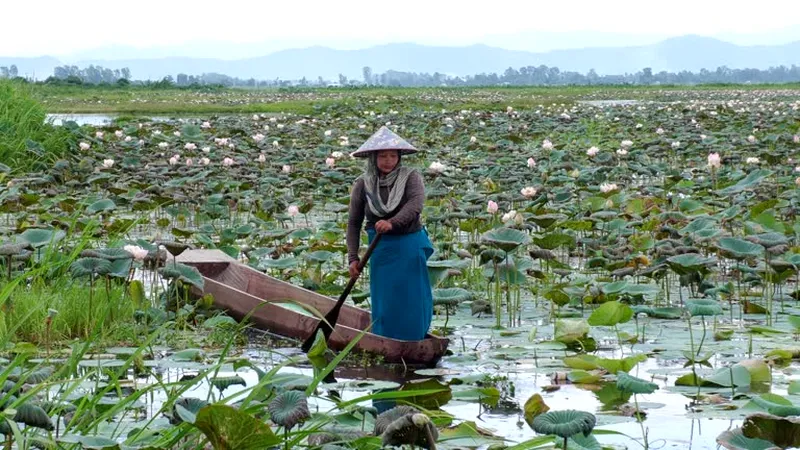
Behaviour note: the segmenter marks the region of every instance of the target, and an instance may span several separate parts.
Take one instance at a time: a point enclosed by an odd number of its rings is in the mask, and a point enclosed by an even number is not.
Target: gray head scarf
[[[399,158],[396,166],[391,172],[383,177],[380,176],[380,172],[377,165],[377,152],[372,152],[368,155],[365,173],[362,178],[364,179],[364,187],[367,199],[368,206],[373,214],[378,217],[384,217],[394,211],[399,205],[405,191],[406,184],[411,173],[412,169],[402,166],[401,161],[402,157],[398,154]],[[380,194],[380,187],[388,187],[389,191],[387,202],[385,204]]]

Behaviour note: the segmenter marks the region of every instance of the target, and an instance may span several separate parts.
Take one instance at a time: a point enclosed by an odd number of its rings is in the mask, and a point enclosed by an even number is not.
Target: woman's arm
[[[409,177],[406,186],[406,201],[392,218],[388,220],[393,227],[405,227],[418,217],[422,210],[424,205],[425,195],[423,177],[415,170]]]
[[[348,251],[348,263],[359,260],[358,252],[360,245],[361,228],[363,223],[365,212],[365,206],[363,198],[363,188],[364,184],[362,179],[358,179],[354,184],[351,192],[351,196],[349,206],[349,215],[346,236],[346,243]]]

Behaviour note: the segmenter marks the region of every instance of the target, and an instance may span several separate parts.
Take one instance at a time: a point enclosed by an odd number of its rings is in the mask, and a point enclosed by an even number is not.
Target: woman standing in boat
[[[382,236],[370,258],[370,293],[372,309],[372,333],[400,340],[412,341],[424,339],[432,321],[433,301],[426,261],[434,251],[420,219],[425,197],[423,178],[419,172],[401,164],[402,156],[415,153],[417,149],[384,126],[351,155],[367,159],[365,173],[357,179],[352,187],[346,238],[350,277],[358,276],[359,249],[362,225],[366,217],[366,229],[370,243],[379,232]]]

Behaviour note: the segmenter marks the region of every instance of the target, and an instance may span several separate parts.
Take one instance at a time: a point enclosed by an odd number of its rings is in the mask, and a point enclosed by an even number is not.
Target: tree
[[[340,73],[338,76],[339,80],[339,84],[342,86],[344,86],[346,85],[348,80],[346,76]]]
[[[9,75],[12,79],[13,78],[18,76],[18,70],[17,66],[12,64],[9,68]]]
[[[9,68],[5,66],[0,66],[0,77],[4,78],[8,78],[9,76]]]
[[[367,66],[362,67],[363,80],[364,78],[364,83],[368,85],[372,84],[373,80],[373,73],[371,67]]]

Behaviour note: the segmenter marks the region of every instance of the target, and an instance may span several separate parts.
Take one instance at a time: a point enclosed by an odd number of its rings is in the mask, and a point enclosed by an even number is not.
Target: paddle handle
[[[330,336],[338,320],[339,313],[344,302],[350,293],[374,250],[381,238],[382,234],[378,233],[368,247],[364,255],[359,261],[357,266],[359,270],[358,274],[350,278],[344,290],[334,306],[325,316],[310,335],[301,346],[302,350],[307,353],[311,347],[319,330],[322,330],[326,341]]]

